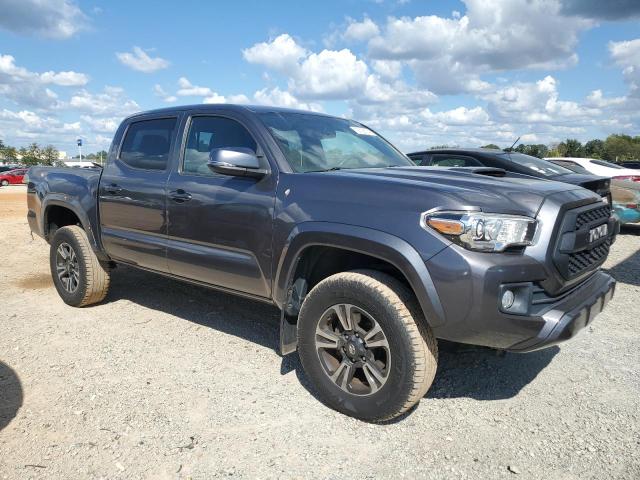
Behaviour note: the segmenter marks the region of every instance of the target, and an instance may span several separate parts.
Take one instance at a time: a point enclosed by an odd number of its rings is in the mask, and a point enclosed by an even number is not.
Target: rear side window
[[[238,122],[228,118],[210,116],[212,117],[193,117],[189,130],[187,145],[185,150],[183,168],[184,173],[203,175],[215,175],[207,166],[211,150],[219,148],[232,148],[236,147],[247,148],[255,152],[257,151],[257,144],[247,129]]]
[[[442,154],[433,154],[431,165],[435,166],[446,167],[471,167],[480,166],[482,164],[473,158],[465,156],[461,156]]]
[[[134,168],[149,170],[165,170],[167,166],[172,141],[177,122],[177,118],[165,118],[135,122],[131,124],[128,129],[120,152],[120,160]]]

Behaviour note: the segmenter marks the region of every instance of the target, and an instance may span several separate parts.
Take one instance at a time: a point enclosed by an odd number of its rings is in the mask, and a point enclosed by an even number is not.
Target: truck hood
[[[366,184],[367,188],[375,189],[381,195],[390,195],[389,185],[397,185],[401,191],[405,187],[411,196],[422,192],[430,197],[429,203],[434,207],[457,209],[464,207],[475,207],[488,212],[517,214],[535,217],[545,198],[556,193],[571,190],[583,190],[580,186],[571,187],[566,184],[503,171],[499,169],[469,168],[417,167],[401,167],[358,169],[348,169],[331,172],[319,173],[311,175],[329,175],[335,179],[358,179],[354,184]]]

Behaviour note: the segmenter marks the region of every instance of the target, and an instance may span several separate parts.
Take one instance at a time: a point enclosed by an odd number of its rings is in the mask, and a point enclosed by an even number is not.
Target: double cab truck
[[[528,353],[567,340],[591,322],[613,296],[616,281],[601,270],[618,226],[602,196],[583,188],[485,167],[420,167],[375,132],[359,122],[315,113],[261,106],[201,105],[156,110],[127,117],[117,129],[104,168],[87,169],[32,167],[28,177],[28,219],[31,229],[50,243],[50,266],[55,286],[64,303],[80,308],[106,300],[111,270],[122,264],[275,305],[281,310],[280,353],[298,352],[305,371],[323,401],[336,410],[367,421],[384,421],[397,417],[417,403],[427,392],[436,373],[439,339]]]

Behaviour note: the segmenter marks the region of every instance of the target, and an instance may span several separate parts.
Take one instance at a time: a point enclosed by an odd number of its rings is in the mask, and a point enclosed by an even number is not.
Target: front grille
[[[604,262],[608,254],[611,243],[611,232],[604,238],[590,242],[589,230],[608,222],[612,213],[609,205],[598,204],[597,206],[590,205],[567,211],[562,220],[559,236],[554,255],[554,262],[560,274],[567,280],[571,280],[587,272],[594,270]]]
[[[579,230],[581,228],[585,225],[589,224],[598,220],[605,220],[609,218],[610,214],[610,207],[607,205],[605,205],[600,207],[580,213],[577,217],[575,230]]]
[[[611,242],[608,237],[605,242],[591,249],[575,253],[569,255],[568,272],[570,277],[574,277],[579,275],[583,272],[590,269],[593,265],[601,263],[608,255]]]

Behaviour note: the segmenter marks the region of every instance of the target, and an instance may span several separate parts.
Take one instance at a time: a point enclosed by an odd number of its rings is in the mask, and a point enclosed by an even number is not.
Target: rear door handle
[[[123,189],[124,188],[122,188],[116,184],[111,184],[103,188],[106,192],[114,195],[122,193]]]
[[[181,189],[180,189],[173,191],[169,192],[169,196],[174,202],[179,203],[183,203],[191,200],[192,196],[192,195]]]

